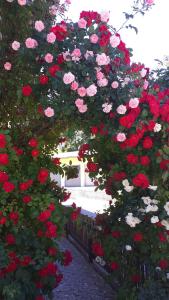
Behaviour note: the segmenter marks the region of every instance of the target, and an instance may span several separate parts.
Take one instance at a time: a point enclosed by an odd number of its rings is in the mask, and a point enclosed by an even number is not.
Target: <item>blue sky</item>
[[[144,62],[146,66],[151,67],[157,66],[157,63],[153,62],[155,58],[162,59],[165,55],[169,55],[169,32],[168,34],[169,24],[168,18],[169,14],[169,0],[155,0],[155,4],[152,9],[143,18],[141,15],[136,17],[132,23],[134,25],[139,28],[139,32],[137,36],[133,30],[122,30],[121,35],[123,40],[127,45],[129,47],[133,48],[133,60],[136,61]],[[69,10],[69,17],[75,21],[79,18],[79,15],[82,10],[92,10],[100,12],[103,11],[110,11],[110,21],[109,23],[118,28],[122,23],[124,19],[123,11],[130,12],[130,8],[133,1],[131,0],[73,0]]]

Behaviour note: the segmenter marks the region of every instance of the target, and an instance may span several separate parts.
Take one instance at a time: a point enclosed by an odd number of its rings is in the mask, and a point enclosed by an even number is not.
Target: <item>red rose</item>
[[[48,76],[44,75],[40,75],[39,79],[39,83],[42,85],[46,85],[47,84],[49,80]]]
[[[17,224],[19,219],[19,215],[18,212],[16,212],[12,211],[11,213],[10,211],[9,217],[10,221],[11,219],[15,225]]]
[[[104,251],[101,245],[99,244],[101,243],[96,242],[92,244],[92,252],[97,256],[104,256]]]
[[[4,153],[1,153],[0,156],[0,165],[8,165],[9,163],[9,161],[8,154]]]
[[[133,164],[137,164],[138,162],[138,156],[133,154],[128,154],[126,158],[127,158],[128,163]]]
[[[110,267],[112,271],[113,270],[114,271],[119,269],[119,264],[116,262],[114,261],[110,263]]]
[[[10,262],[6,268],[6,272],[8,273],[13,272],[17,269],[17,265],[15,261],[11,261],[13,262]]]
[[[8,181],[9,177],[7,173],[4,171],[0,171],[0,183],[5,183],[3,182]]]
[[[0,134],[0,148],[5,148],[6,144],[6,136],[4,134]]]
[[[37,149],[33,149],[31,152],[32,157],[38,157],[40,153],[41,152]]]
[[[48,68],[48,70],[49,74],[53,77],[55,77],[57,72],[61,70],[60,66],[58,65],[54,65]]]
[[[13,148],[17,156],[18,155],[19,156],[23,154],[23,150],[15,146]]]
[[[167,242],[167,239],[165,235],[163,234],[165,233],[159,232],[158,235],[160,241],[163,242]]]
[[[98,164],[93,162],[88,162],[87,164],[87,168],[89,172],[96,172],[98,169]]]
[[[50,32],[53,32],[55,34],[56,38],[58,41],[62,41],[66,38],[67,34],[67,29],[65,24],[65,26],[55,25],[57,26],[53,26],[50,30]]]
[[[143,141],[143,148],[146,149],[151,149],[153,145],[153,142],[151,138],[149,137],[145,137]]]
[[[113,175],[113,179],[116,181],[121,181],[126,178],[126,173],[122,171],[123,172],[115,172]]]
[[[61,164],[60,159],[61,158],[54,158],[52,161],[54,165],[60,165]]]
[[[62,54],[59,54],[57,58],[57,62],[58,64],[62,64],[64,62],[64,58]]]
[[[133,236],[133,240],[136,242],[141,242],[143,239],[143,234],[139,232],[135,233]]]
[[[52,247],[48,248],[48,254],[51,256],[56,256],[57,252],[57,249],[55,247]]]
[[[160,162],[160,169],[164,170],[168,170],[169,160],[165,160],[167,159],[163,160]]]
[[[139,136],[137,134],[133,134],[125,141],[128,148],[129,147],[136,147],[139,142]]]
[[[15,244],[15,239],[14,235],[9,233],[9,234],[6,235],[6,241],[8,245],[12,245]]]
[[[148,188],[148,187],[150,184],[148,178],[146,177],[147,176],[141,173],[137,174],[132,180],[133,184],[137,187],[139,187],[143,189]]]
[[[26,182],[20,183],[19,188],[21,191],[25,191],[26,190],[30,187],[31,187],[32,183],[33,185],[33,180],[29,179],[31,180],[27,180]]]
[[[146,166],[148,166],[150,163],[150,158],[149,157],[145,155],[146,156],[142,156],[141,155],[140,160],[141,165]]]
[[[94,126],[92,127],[91,128],[91,133],[96,135],[98,132],[98,127]]]
[[[35,300],[45,300],[45,298],[41,295],[37,295],[39,296],[36,296]]]
[[[38,146],[38,140],[34,138],[33,138],[29,140],[28,144],[30,147],[34,147],[33,148]]]
[[[15,189],[15,185],[12,183],[7,181],[3,184],[2,188],[3,188],[5,192],[9,193],[13,191]]]
[[[32,260],[30,256],[24,256],[20,263],[21,265],[21,266],[25,267],[29,265]]]
[[[38,220],[41,222],[45,222],[49,219],[51,215],[51,211],[50,210],[46,210],[42,212],[41,212],[39,216],[38,215]]]
[[[121,236],[121,232],[117,230],[116,231],[112,231],[111,234],[113,238],[120,238]]]
[[[30,85],[27,85],[22,87],[22,92],[23,96],[27,96],[27,97],[31,95],[32,91],[32,89]]]
[[[138,274],[134,274],[134,276],[133,274],[131,278],[132,282],[134,282],[136,284],[140,282],[141,280],[141,276]]]
[[[49,171],[47,169],[43,168],[39,171],[38,177],[38,181],[42,184],[44,184],[47,180],[49,175]]]
[[[22,201],[26,204],[32,201],[32,200],[31,196],[27,195],[23,197]]]
[[[56,238],[57,236],[57,226],[51,222],[50,222],[48,226],[47,227],[46,234],[45,232],[46,237],[51,238]]]
[[[167,259],[162,259],[158,262],[160,263],[158,264],[161,269],[167,269],[169,267],[169,263]]]

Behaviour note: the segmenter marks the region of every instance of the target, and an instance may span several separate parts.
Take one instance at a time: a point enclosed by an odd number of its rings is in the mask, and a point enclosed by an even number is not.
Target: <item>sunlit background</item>
[[[137,35],[133,30],[122,30],[121,35],[123,40],[127,45],[128,47],[133,48],[133,60],[137,62],[144,62],[145,65],[152,68],[157,67],[157,62],[154,61],[154,59],[163,59],[165,55],[169,55],[169,36],[168,32],[169,24],[168,18],[169,12],[169,0],[155,0],[155,4],[149,12],[147,12],[145,16],[137,15],[135,19],[132,21],[132,25],[136,26],[139,31]],[[124,20],[124,16],[123,11],[131,13],[131,6],[133,2],[132,0],[82,0],[73,0],[69,10],[69,16],[74,20],[72,21],[77,21],[82,10],[92,10],[100,12],[103,11],[110,11],[110,24],[111,24],[118,29]]]

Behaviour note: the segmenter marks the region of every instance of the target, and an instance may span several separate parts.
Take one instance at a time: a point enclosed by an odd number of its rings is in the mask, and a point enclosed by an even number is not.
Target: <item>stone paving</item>
[[[113,292],[112,288],[108,285],[100,275],[96,273],[96,272],[91,265],[80,253],[68,240],[64,239],[61,243],[62,249],[68,249],[71,251],[73,258],[73,262],[68,267],[64,267],[60,266],[60,270],[61,270],[64,276],[63,282],[59,285],[57,289],[54,290],[54,296],[53,300],[111,300],[115,299],[113,296]]]

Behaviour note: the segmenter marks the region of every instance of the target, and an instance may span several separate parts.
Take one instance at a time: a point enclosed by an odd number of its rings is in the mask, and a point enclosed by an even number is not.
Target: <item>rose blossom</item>
[[[138,107],[139,103],[139,99],[137,98],[131,98],[129,102],[129,106],[130,108],[134,108]]]
[[[56,37],[54,33],[53,32],[49,32],[51,33],[47,34],[47,42],[50,43],[54,43],[56,39]]]
[[[90,37],[90,42],[94,44],[96,44],[97,43],[99,38],[98,37],[96,34],[92,34]]]
[[[75,90],[74,91],[78,89],[78,83],[75,81],[71,83],[71,90]]]
[[[79,87],[77,92],[80,97],[84,97],[86,94],[86,89],[84,87],[80,87],[80,89]]]
[[[18,41],[14,41],[12,44],[12,49],[16,51],[19,50],[20,46],[20,43]]]
[[[118,114],[122,114],[122,115],[126,113],[126,110],[127,112],[126,106],[122,105],[119,105],[116,110]]]
[[[35,48],[38,44],[36,40],[31,38],[27,38],[25,42],[26,47],[30,49],[31,49]]]
[[[87,21],[83,18],[80,18],[82,19],[79,19],[78,23],[78,27],[82,29],[85,29],[87,25]]]
[[[27,5],[26,4],[26,0],[18,0],[18,4],[21,6]]]
[[[83,106],[78,106],[78,109],[80,113],[85,113],[87,110],[87,105],[81,105]]]
[[[140,72],[141,77],[145,78],[144,77],[146,76],[147,72],[147,70],[143,68]]]
[[[80,107],[84,105],[84,100],[79,98],[77,100],[76,98],[75,105],[78,107]]]
[[[66,84],[70,84],[75,80],[75,76],[70,72],[66,73],[65,73],[63,77],[63,82]]]
[[[156,123],[153,130],[155,132],[159,132],[160,131],[162,127],[161,124],[157,123]]]
[[[55,16],[57,12],[57,6],[55,5],[53,5],[49,7],[49,11],[50,15]]]
[[[108,22],[109,18],[109,13],[110,15],[109,11],[103,11],[105,12],[101,12],[100,17],[101,15],[101,21],[104,22]]]
[[[50,107],[49,107],[45,109],[44,112],[45,116],[50,117],[54,116],[54,109],[53,109]]]
[[[105,102],[102,106],[103,110],[103,112],[108,113],[110,112],[112,108],[112,104],[106,103]]]
[[[149,84],[149,83],[146,79],[144,82],[143,88],[146,90],[148,88]]]
[[[104,87],[108,85],[108,80],[105,78],[98,80],[97,83],[99,87]]]
[[[96,95],[97,92],[97,88],[95,84],[90,85],[86,90],[87,94],[87,96],[92,97],[92,96]]]
[[[99,70],[96,74],[96,78],[99,80],[103,79],[104,78],[104,74],[100,71]]]
[[[125,133],[118,133],[116,137],[118,142],[124,142],[126,140],[126,136]]]
[[[145,0],[146,4],[148,5],[152,5],[153,4],[155,0]]]
[[[117,36],[115,35],[110,38],[110,43],[113,48],[116,48],[120,43],[120,38]]]
[[[108,56],[104,53],[100,54],[97,54],[96,61],[99,66],[106,65],[108,65],[110,62],[110,57]]]
[[[45,27],[43,22],[40,20],[38,21],[36,21],[35,24],[35,29],[39,32],[43,31]]]
[[[79,48],[75,48],[71,54],[71,56],[80,57],[81,56],[81,52]]]
[[[119,84],[117,81],[113,81],[111,85],[112,88],[114,89],[118,88]]]
[[[158,216],[152,216],[151,219],[151,223],[153,223],[154,224],[159,222],[159,220]]]
[[[10,62],[6,62],[4,65],[4,69],[8,71],[10,71],[12,67],[12,64]]]
[[[53,55],[49,53],[47,53],[44,58],[47,63],[52,63],[53,61]]]

